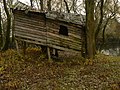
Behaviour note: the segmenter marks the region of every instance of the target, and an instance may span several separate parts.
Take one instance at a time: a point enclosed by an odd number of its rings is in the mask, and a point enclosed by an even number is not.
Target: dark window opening
[[[63,35],[68,36],[68,28],[66,26],[60,25],[59,34]]]

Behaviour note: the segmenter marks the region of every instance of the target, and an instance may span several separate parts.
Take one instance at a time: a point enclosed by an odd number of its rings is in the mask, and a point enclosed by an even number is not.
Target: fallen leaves
[[[9,50],[1,54],[0,61],[0,90],[6,90],[4,89],[13,90],[49,90],[47,89],[54,90],[84,90],[82,89],[89,90],[98,90],[96,89],[105,90],[119,90],[120,88],[120,83],[119,85],[120,79],[120,60],[115,57],[115,59],[114,61],[114,57],[102,56],[96,56],[96,58],[93,65],[93,61],[91,65],[83,65],[83,62],[79,61],[83,59],[81,59],[76,57],[72,59],[72,58],[69,57],[69,58],[67,61],[64,57],[63,62],[57,62],[54,60],[51,62],[47,61],[44,56],[45,55],[41,56],[42,55],[39,49],[29,48],[28,50],[27,48],[27,55],[24,57],[21,56],[21,57],[18,56],[16,51],[12,50]],[[36,56],[34,54],[35,52]],[[109,59],[113,58],[112,59],[112,60]]]

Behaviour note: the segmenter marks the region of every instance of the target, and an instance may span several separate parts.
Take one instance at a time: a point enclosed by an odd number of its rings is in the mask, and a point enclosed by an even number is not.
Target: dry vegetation
[[[64,58],[64,60],[53,60],[53,62],[48,62],[48,61],[44,56],[39,49],[35,48],[28,48],[27,51],[27,55],[23,57],[22,54],[20,57],[15,50],[9,50],[5,52],[0,53],[0,90],[120,90],[120,57],[113,57],[101,55],[97,55],[93,65],[84,65],[84,59],[81,58],[77,56],[73,58],[69,58],[69,60]]]

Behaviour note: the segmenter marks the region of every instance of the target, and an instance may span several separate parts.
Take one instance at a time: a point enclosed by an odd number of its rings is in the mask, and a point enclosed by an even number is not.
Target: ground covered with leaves
[[[73,58],[69,58],[71,57],[68,55],[69,59],[59,60],[56,59],[51,62],[46,59],[39,49],[35,48],[28,48],[25,56],[21,56],[17,54],[17,52],[13,50],[9,50],[5,52],[1,52],[0,55],[0,90],[120,90],[120,57],[116,57],[100,55],[97,55],[92,65],[84,65],[84,59],[80,58],[76,58],[80,56],[79,55]]]

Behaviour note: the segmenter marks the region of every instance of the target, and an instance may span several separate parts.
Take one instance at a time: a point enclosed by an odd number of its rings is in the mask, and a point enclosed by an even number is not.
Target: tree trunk
[[[43,0],[40,0],[40,3],[41,11],[43,11]]]
[[[3,51],[8,49],[10,42],[10,33],[11,21],[11,16],[9,10],[8,11],[6,0],[3,0],[3,1],[5,12],[7,16],[7,29],[6,33],[5,44],[2,50],[3,50]]]
[[[96,30],[95,37],[96,39],[98,35],[101,29],[101,28],[103,21],[104,14],[103,13],[103,8],[104,0],[101,0],[100,3],[101,3],[100,10],[100,20]]]
[[[94,58],[95,52],[95,27],[94,14],[94,7],[95,5],[94,0],[85,0],[86,8],[86,38],[87,42],[86,40],[87,44],[86,42],[87,46],[87,58],[92,60]]]
[[[33,8],[33,0],[30,0],[31,8]]]
[[[2,25],[1,20],[2,22],[1,13],[1,7],[0,10],[0,49],[1,49],[3,42],[3,40],[2,35],[3,37],[2,32]]]
[[[47,0],[48,11],[51,11],[51,0],[49,0],[48,2]]]
[[[77,1],[73,0],[73,5],[72,5],[74,13],[78,13],[76,11],[76,2]]]
[[[109,17],[106,22],[103,28],[102,33],[102,42],[100,48],[101,49],[102,49],[105,43],[105,31],[109,21],[111,18],[112,17]]]
[[[102,42],[100,48],[101,49],[102,49],[105,43],[105,31],[110,19],[116,14],[112,14],[109,18],[108,17],[103,27],[102,32]]]

